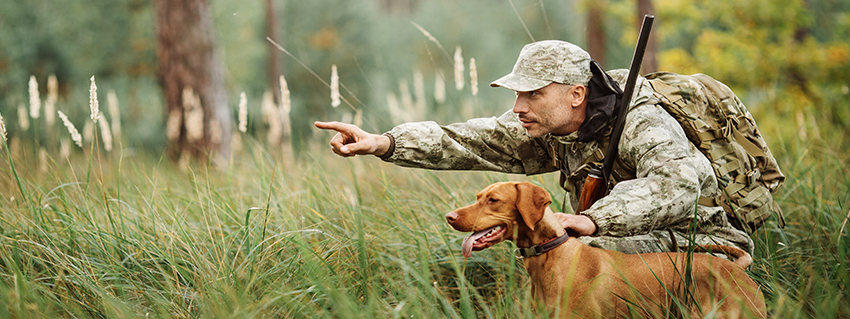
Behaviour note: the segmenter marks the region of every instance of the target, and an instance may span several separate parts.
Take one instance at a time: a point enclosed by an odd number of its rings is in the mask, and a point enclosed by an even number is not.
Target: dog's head
[[[477,194],[476,202],[468,206],[460,208],[446,215],[447,222],[456,230],[463,232],[475,232],[471,236],[465,239],[462,245],[463,255],[468,258],[473,250],[482,250],[504,240],[515,240],[515,235],[533,231],[538,222],[543,218],[546,209],[552,201],[548,192],[543,188],[527,182],[502,182],[490,185]]]

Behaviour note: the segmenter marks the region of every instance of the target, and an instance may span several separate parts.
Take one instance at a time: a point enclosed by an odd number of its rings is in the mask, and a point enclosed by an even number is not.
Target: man
[[[338,131],[330,143],[334,153],[344,157],[370,154],[397,165],[433,169],[470,170],[487,170],[530,175],[556,171],[562,171],[561,185],[571,194],[571,203],[575,211],[583,179],[584,163],[599,159],[609,140],[620,85],[624,85],[629,70],[603,71],[587,52],[570,43],[561,41],[540,41],[524,46],[511,73],[491,83],[492,87],[502,87],[516,91],[516,100],[512,110],[496,118],[482,118],[444,126],[431,122],[401,124],[383,135],[370,134],[353,125],[334,122],[315,122],[316,127]],[[580,240],[592,246],[629,253],[670,251],[693,243],[732,245],[752,253],[754,244],[746,232],[732,227],[722,207],[697,205],[699,196],[713,197],[719,194],[718,185],[710,162],[688,139],[677,121],[658,105],[650,85],[641,77],[637,82],[619,146],[617,163],[612,176],[619,181],[608,195],[578,215],[557,213],[562,225],[580,236]],[[695,233],[689,229],[695,221]]]

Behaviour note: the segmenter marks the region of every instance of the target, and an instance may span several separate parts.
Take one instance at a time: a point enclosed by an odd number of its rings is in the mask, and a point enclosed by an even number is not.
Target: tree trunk
[[[586,32],[587,50],[591,57],[605,68],[605,49],[606,35],[604,25],[604,16],[605,6],[604,1],[599,1],[587,0],[588,8],[587,27]]]
[[[645,53],[644,59],[641,66],[641,75],[658,71],[658,64],[656,56],[657,54],[657,49],[655,32],[651,32],[649,36]],[[654,15],[652,0],[637,0],[638,22],[638,29],[639,29],[645,15],[649,14]],[[652,29],[658,29],[657,27]]]
[[[224,85],[223,72],[224,67],[215,49],[214,29],[208,0],[154,0],[156,18],[157,46],[157,68],[158,76],[164,92],[169,124],[168,130],[169,144],[169,154],[173,160],[187,155],[200,159],[210,157],[216,161],[229,159],[230,149],[231,116]],[[196,104],[201,110],[194,112],[188,106],[193,104],[186,92],[194,92]],[[202,129],[194,133],[200,125]]]

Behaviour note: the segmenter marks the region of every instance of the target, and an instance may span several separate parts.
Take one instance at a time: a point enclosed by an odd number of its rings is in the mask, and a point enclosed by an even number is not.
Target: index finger
[[[333,121],[335,122],[325,122],[317,121],[313,123],[317,128],[324,129],[329,129],[334,130],[340,132],[348,132],[352,130],[351,125],[349,124]]]

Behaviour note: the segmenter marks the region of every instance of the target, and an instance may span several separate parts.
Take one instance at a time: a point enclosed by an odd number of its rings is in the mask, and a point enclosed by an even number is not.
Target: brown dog
[[[764,318],[766,314],[764,298],[757,284],[742,270],[752,262],[748,254],[740,249],[723,246],[713,246],[708,248],[726,252],[738,258],[736,263],[706,254],[693,254],[689,264],[687,253],[650,253],[633,255],[590,247],[567,235],[550,209],[551,197],[544,189],[529,183],[508,182],[490,185],[478,194],[476,202],[446,215],[448,223],[459,232],[476,232],[462,243],[462,251],[467,258],[473,250],[484,249],[504,240],[514,240],[519,249],[532,254],[523,260],[531,281],[534,299],[544,302],[552,316],[568,318],[669,317],[686,311],[692,318]],[[553,248],[534,257],[533,247],[544,247],[536,252]],[[690,266],[690,277],[686,276],[688,266]]]

